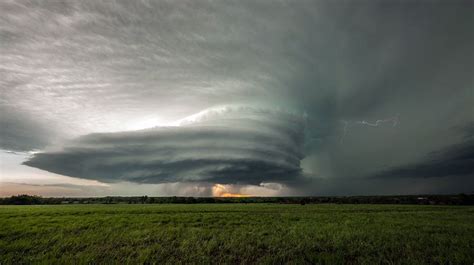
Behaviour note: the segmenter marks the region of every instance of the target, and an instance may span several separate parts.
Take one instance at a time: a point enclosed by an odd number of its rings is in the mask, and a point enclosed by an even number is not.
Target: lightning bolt
[[[396,114],[395,116],[385,119],[376,120],[375,122],[370,122],[365,120],[359,121],[350,121],[342,120],[343,126],[343,134],[340,139],[340,143],[342,144],[346,135],[347,135],[349,127],[352,125],[359,125],[373,127],[378,127],[386,123],[391,123],[392,127],[396,127],[399,123],[399,114]]]

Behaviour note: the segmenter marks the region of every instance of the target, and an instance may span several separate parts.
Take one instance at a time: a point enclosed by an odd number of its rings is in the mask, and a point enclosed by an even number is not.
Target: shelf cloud
[[[260,184],[264,182],[275,182],[286,183],[301,180],[300,162],[303,157],[304,131],[304,116],[278,111],[245,107],[224,107],[203,112],[178,122],[179,126],[159,127],[144,130],[115,133],[99,133],[86,135],[70,141],[59,151],[37,153],[23,164],[52,172],[75,177],[98,180],[104,182],[115,182],[124,181],[142,183],[192,182],[199,182],[241,184]]]

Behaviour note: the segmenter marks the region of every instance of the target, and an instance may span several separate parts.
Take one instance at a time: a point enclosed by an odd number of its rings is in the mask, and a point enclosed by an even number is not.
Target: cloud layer
[[[465,135],[465,140],[458,144],[452,145],[446,148],[431,153],[420,162],[389,169],[376,174],[375,178],[431,178],[450,177],[461,176],[474,177],[474,122],[464,128]]]
[[[161,127],[129,132],[90,134],[69,142],[59,151],[39,153],[23,164],[64,175],[109,182],[124,181],[142,183],[190,182],[198,182],[244,184],[260,184],[264,182],[276,182],[285,183],[299,181],[301,177],[300,161],[303,157],[304,131],[304,117],[298,115],[277,111],[247,107],[227,107],[219,109],[210,110],[180,121],[181,126]]]
[[[128,180],[143,183],[187,180],[256,183],[263,181],[294,182],[302,173],[313,183],[297,186],[301,194],[333,193],[337,194],[402,193],[408,190],[429,192],[458,191],[471,185],[472,168],[466,167],[461,176],[456,166],[443,167],[443,176],[418,178],[416,186],[411,182],[416,176],[437,174],[432,170],[421,172],[417,165],[428,168],[454,157],[457,152],[471,146],[457,129],[473,122],[474,44],[472,2],[463,0],[407,2],[403,1],[333,1],[329,0],[271,1],[242,0],[238,2],[193,0],[167,1],[142,0],[138,1],[7,1],[0,1],[0,149],[28,152],[37,149],[43,151],[26,164],[72,176],[109,181]],[[251,110],[228,111],[220,116],[221,110],[215,106],[251,106]],[[29,177],[29,169],[16,163],[15,176]],[[304,121],[293,122],[286,110],[305,115]],[[11,165],[2,165],[1,178],[12,179],[7,170]],[[181,126],[140,131],[135,130],[167,125]],[[448,150],[446,155],[435,156],[429,155],[438,150]],[[304,137],[298,130],[305,126]],[[259,108],[268,111],[259,115]]]

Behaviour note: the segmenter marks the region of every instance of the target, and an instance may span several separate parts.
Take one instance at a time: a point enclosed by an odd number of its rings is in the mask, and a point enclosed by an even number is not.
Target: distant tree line
[[[168,203],[179,204],[212,203],[268,203],[291,204],[319,204],[323,203],[338,204],[409,204],[432,205],[474,205],[474,194],[459,194],[457,195],[420,195],[398,196],[332,196],[292,197],[252,197],[236,198],[232,197],[228,198],[216,197],[159,197],[137,196],[130,197],[112,196],[105,197],[73,198],[68,197],[58,198],[45,197],[26,195],[20,195],[4,198],[0,198],[0,205],[28,205],[51,204],[170,204]]]

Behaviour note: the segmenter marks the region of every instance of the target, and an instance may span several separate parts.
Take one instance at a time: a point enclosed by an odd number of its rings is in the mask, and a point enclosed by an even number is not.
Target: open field
[[[76,205],[0,206],[0,264],[36,263],[157,263],[161,264],[192,263],[268,263],[273,264],[288,263],[297,264],[312,263],[399,264],[472,264],[474,260],[474,206],[368,205],[292,205],[264,204],[128,205]]]

